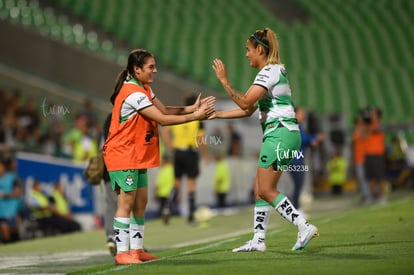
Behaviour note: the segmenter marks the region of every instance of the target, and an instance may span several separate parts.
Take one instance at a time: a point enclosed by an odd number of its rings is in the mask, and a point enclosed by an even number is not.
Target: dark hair
[[[123,84],[123,83],[128,77],[135,78],[134,67],[137,67],[142,68],[146,61],[148,57],[153,57],[153,55],[149,52],[143,49],[138,49],[131,51],[128,57],[128,62],[127,67],[120,72],[116,80],[112,95],[111,96],[110,100],[113,105],[114,103],[116,98]]]
[[[371,107],[368,107],[361,109],[359,113],[360,116],[364,123],[369,124],[371,123],[372,119],[371,113],[372,113],[373,108]]]

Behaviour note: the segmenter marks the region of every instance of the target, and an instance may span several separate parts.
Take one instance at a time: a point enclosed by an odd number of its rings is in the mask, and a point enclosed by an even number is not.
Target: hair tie
[[[269,47],[268,45],[255,36],[255,34],[251,35],[250,38],[252,38],[258,43],[264,47],[268,49]]]

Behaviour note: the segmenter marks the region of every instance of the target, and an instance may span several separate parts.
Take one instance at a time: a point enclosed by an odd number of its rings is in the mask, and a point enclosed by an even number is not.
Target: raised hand
[[[195,103],[191,106],[193,106],[194,110],[196,110],[200,107],[201,101],[202,100],[201,97],[201,92],[200,92],[197,97]]]
[[[225,65],[221,60],[216,58],[216,59],[213,60],[213,64],[212,67],[215,72],[217,79],[222,82],[227,79],[227,71]]]

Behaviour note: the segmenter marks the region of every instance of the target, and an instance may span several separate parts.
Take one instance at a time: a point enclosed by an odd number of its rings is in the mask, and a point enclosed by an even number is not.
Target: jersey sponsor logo
[[[261,156],[260,160],[262,161],[260,162],[266,163],[267,161],[268,156],[267,155],[263,155],[264,156]]]
[[[138,98],[137,103],[139,106],[146,98],[146,96],[140,96],[142,97]]]
[[[258,74],[257,79],[258,80],[264,81],[264,79],[265,79],[268,78],[266,79],[270,78],[268,75],[264,74]]]

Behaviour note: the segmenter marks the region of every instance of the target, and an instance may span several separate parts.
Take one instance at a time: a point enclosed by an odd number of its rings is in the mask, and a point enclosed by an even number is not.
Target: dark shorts
[[[366,155],[365,158],[365,164],[364,166],[366,178],[368,180],[381,180],[385,179],[385,160],[384,156],[380,155]]]
[[[198,151],[192,150],[191,149],[187,150],[178,150],[178,148],[175,152],[174,157],[174,170],[175,178],[180,178],[184,176],[185,175],[190,178],[196,178],[199,174],[199,155]]]

